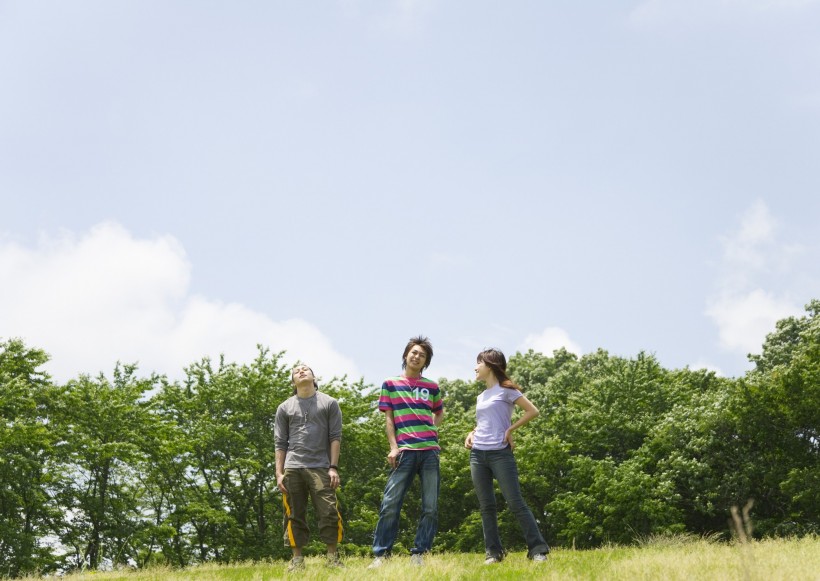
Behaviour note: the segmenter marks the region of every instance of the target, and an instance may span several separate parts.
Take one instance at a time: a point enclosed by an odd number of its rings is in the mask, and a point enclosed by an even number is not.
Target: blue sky
[[[582,355],[600,348],[628,357],[647,350],[666,367],[706,367],[728,376],[741,375],[777,319],[796,313],[820,293],[820,2],[813,0],[664,0],[593,2],[386,1],[270,2],[0,1],[0,338],[20,337],[52,354],[48,369],[59,380],[112,369],[117,359],[179,378],[183,367],[206,355],[248,362],[258,342],[310,363],[320,377],[346,373],[374,384],[399,371],[401,351],[410,335],[427,334],[435,346],[431,377],[471,378],[476,352],[493,345],[510,354],[529,347],[547,353],[562,345]]]

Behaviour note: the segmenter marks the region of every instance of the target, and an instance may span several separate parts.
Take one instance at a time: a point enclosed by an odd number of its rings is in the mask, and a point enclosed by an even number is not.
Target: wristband
[[[333,464],[332,463],[329,467],[329,469],[334,469],[338,471],[338,466]]]

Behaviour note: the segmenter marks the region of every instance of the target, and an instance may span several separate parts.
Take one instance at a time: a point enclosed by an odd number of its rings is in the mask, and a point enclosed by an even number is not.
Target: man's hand
[[[398,458],[400,455],[400,450],[397,448],[391,449],[387,456],[387,461],[391,468],[395,469],[397,465]]]
[[[279,490],[283,493],[287,494],[287,491],[283,483],[284,479],[284,475],[277,475],[277,486]]]
[[[340,477],[337,468],[329,468],[328,475],[329,473],[331,489],[335,489],[334,490],[340,486]]]

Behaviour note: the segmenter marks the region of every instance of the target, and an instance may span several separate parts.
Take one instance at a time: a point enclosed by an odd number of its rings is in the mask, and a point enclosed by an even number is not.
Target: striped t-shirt
[[[439,449],[438,438],[438,430],[434,423],[434,415],[442,414],[443,408],[440,391],[437,383],[423,377],[412,379],[402,376],[387,378],[382,385],[378,406],[381,412],[392,411],[397,444],[400,449],[419,450],[432,450]]]

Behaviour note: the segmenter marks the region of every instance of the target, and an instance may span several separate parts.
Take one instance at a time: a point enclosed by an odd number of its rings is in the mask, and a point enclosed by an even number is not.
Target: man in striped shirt
[[[402,359],[403,375],[386,379],[383,383],[378,404],[380,411],[384,412],[386,422],[385,429],[390,449],[387,460],[391,468],[380,509],[379,518],[374,536],[373,552],[375,557],[369,568],[380,567],[390,555],[398,533],[399,516],[404,498],[415,476],[420,476],[422,512],[417,528],[414,545],[411,551],[411,564],[423,565],[422,555],[430,551],[437,528],[437,509],[440,481],[438,430],[443,417],[442,400],[438,384],[422,376],[422,372],[428,367],[433,355],[432,345],[426,337],[419,336],[410,339],[405,348]]]

